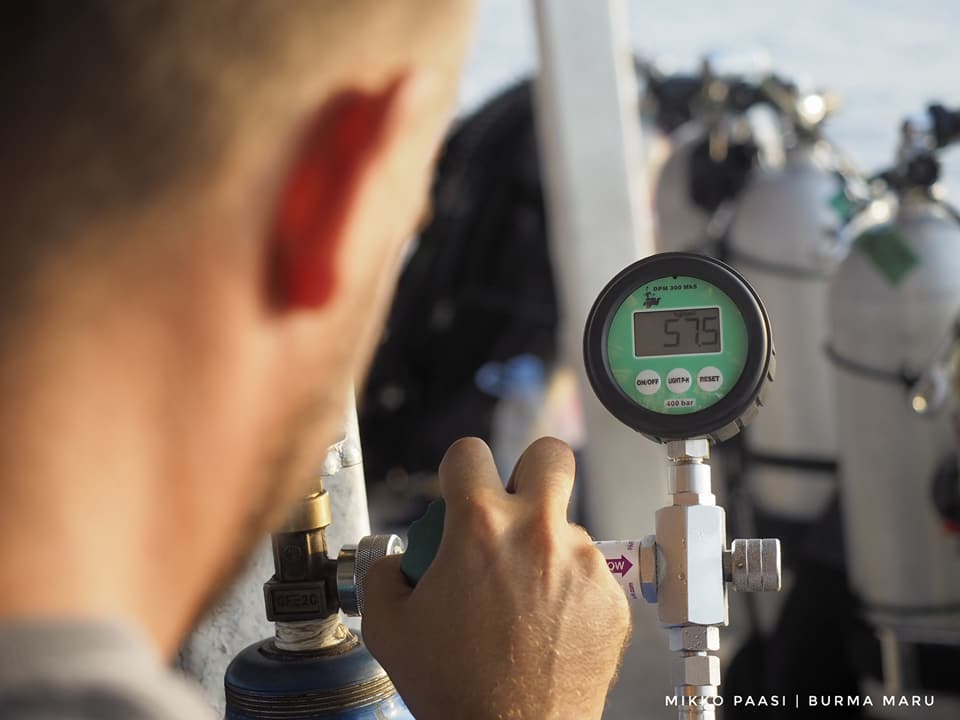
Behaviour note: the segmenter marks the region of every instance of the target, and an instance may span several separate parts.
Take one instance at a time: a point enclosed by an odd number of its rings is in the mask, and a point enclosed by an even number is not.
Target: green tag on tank
[[[830,199],[829,204],[831,208],[843,222],[847,222],[855,216],[861,206],[851,199],[843,187]]]
[[[607,336],[607,363],[617,385],[631,401],[652,412],[670,415],[685,415],[710,408],[725,397],[739,380],[747,361],[748,347],[746,325],[740,312],[729,296],[710,283],[697,278],[685,276],[669,276],[645,284],[629,295],[613,315]]]
[[[893,225],[885,224],[867,230],[858,237],[855,243],[855,247],[866,256],[878,271],[894,286],[899,285],[903,280],[919,263],[920,259],[906,243],[903,238]]]

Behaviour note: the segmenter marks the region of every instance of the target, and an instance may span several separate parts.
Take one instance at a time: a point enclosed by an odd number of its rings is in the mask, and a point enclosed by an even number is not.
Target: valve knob
[[[338,556],[337,565],[337,592],[341,609],[346,615],[356,616],[362,614],[366,576],[374,563],[385,556],[403,553],[405,545],[399,536],[391,534],[365,536],[355,545],[344,545]]]
[[[730,551],[724,553],[725,576],[737,592],[756,592],[777,591],[781,589],[782,574],[781,567],[781,548],[779,539],[734,539]]]

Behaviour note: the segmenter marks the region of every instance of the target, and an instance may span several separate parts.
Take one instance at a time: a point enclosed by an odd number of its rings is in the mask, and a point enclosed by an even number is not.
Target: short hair
[[[401,48],[429,12],[448,0],[115,0],[12,0],[0,6],[0,33],[4,55],[0,78],[4,109],[0,123],[0,189],[4,209],[0,221],[0,300],[9,311],[10,293],[42,263],[46,254],[68,242],[97,219],[136,210],[171,193],[187,192],[217,167],[219,158],[245,124],[270,122],[269,99],[297,73],[318,73],[376,60],[360,38],[385,24],[378,17],[392,15],[391,22]]]

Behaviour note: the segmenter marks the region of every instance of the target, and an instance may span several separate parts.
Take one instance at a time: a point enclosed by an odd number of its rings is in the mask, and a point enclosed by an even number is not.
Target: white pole
[[[654,511],[667,503],[667,467],[665,450],[625,427],[606,412],[587,385],[582,362],[582,331],[589,308],[602,287],[618,272],[633,261],[654,252],[652,221],[643,165],[637,89],[624,0],[535,0],[540,66],[535,92],[535,108],[553,261],[562,306],[562,355],[579,376],[587,430],[586,469],[582,491],[588,529],[599,539],[636,539],[654,531]],[[659,717],[664,689],[670,687],[670,655],[654,608],[636,604],[633,609],[634,632],[621,669],[621,680],[608,697],[605,719]]]
[[[552,254],[563,314],[562,349],[566,362],[580,374],[587,433],[584,504],[589,529],[602,539],[638,538],[653,530],[653,512],[666,503],[666,457],[663,449],[620,424],[600,405],[586,383],[581,353],[582,331],[589,308],[604,285],[625,266],[654,251],[652,224],[642,162],[637,86],[627,28],[624,0],[535,0],[540,62],[535,96],[538,134],[544,178]]]

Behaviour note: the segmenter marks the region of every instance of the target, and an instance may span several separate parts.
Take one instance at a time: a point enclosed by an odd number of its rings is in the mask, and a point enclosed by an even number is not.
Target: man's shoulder
[[[134,629],[116,623],[59,621],[0,624],[0,706],[4,720],[154,720],[211,720],[214,716],[188,685],[163,665],[140,634]]]

